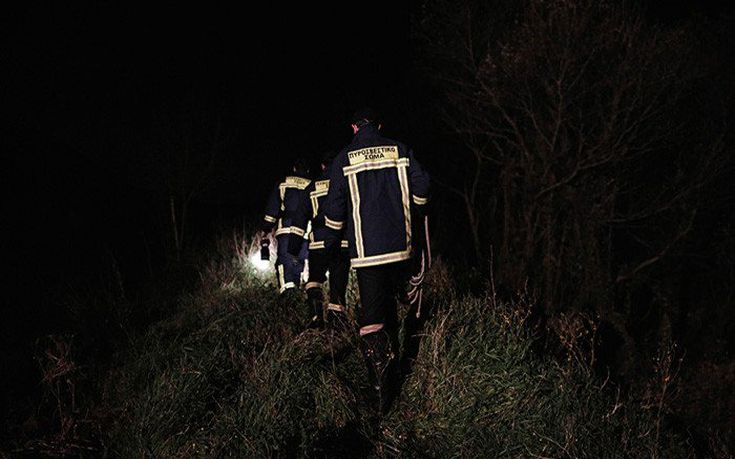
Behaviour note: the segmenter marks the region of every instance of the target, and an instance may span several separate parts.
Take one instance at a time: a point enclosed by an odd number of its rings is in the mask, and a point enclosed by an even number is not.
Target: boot
[[[328,329],[340,332],[348,328],[348,319],[344,310],[343,306],[330,303],[327,308],[326,319],[325,324]]]
[[[310,329],[324,329],[323,300],[323,293],[321,288],[311,288],[306,291],[307,295],[307,300],[309,312],[307,326]]]
[[[286,306],[300,306],[303,302],[303,296],[301,290],[294,287],[289,287],[279,294],[278,300],[279,304]]]
[[[391,336],[384,329],[362,336],[362,350],[368,372],[372,393],[370,398],[375,399],[380,415],[387,414],[395,394],[397,378],[397,349]]]

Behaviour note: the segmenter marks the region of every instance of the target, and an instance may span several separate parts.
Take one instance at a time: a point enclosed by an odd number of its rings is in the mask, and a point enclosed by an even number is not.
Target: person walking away
[[[275,235],[277,246],[276,273],[279,291],[282,296],[294,296],[298,294],[307,254],[307,249],[304,238],[305,230],[293,226],[293,221],[306,189],[312,183],[308,177],[309,171],[306,161],[300,158],[293,163],[292,174],[285,177],[275,185],[267,200],[261,231],[262,238],[266,238],[269,233],[275,228]],[[291,234],[299,236],[301,243],[295,256],[289,253],[289,238]]]
[[[384,137],[380,132],[382,127],[375,112],[369,108],[359,110],[352,115],[351,124],[354,136],[350,144],[336,156],[330,171],[330,187],[324,206],[325,226],[332,230],[327,242],[328,246],[339,240],[341,232],[345,231],[348,241],[352,268],[356,270],[360,299],[358,319],[362,350],[380,413],[386,413],[394,397],[398,379],[397,362],[399,352],[397,306],[396,298],[405,287],[413,249],[411,211],[421,214],[429,199],[430,179],[408,146],[401,142]]]
[[[305,287],[308,305],[308,328],[322,329],[326,326],[343,327],[346,323],[345,311],[346,303],[346,293],[349,275],[350,263],[346,239],[327,248],[324,240],[328,231],[324,223],[323,204],[329,192],[329,167],[335,152],[324,153],[320,162],[321,175],[306,188],[292,225],[299,230],[290,235],[289,252],[295,256],[301,249],[301,242],[298,234],[305,230],[311,222],[308,244],[308,260],[309,270],[308,279]],[[322,287],[327,281],[327,272],[329,276],[329,299],[326,305]]]

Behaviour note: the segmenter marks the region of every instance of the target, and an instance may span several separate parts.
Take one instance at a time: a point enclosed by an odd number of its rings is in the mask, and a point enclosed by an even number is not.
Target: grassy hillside
[[[670,367],[662,365],[643,395],[623,395],[614,386],[591,375],[583,328],[569,326],[562,359],[547,359],[535,354],[527,320],[532,303],[498,304],[492,296],[465,296],[454,290],[447,270],[438,263],[428,281],[426,307],[432,310],[422,330],[410,332],[417,357],[392,412],[380,421],[361,398],[367,380],[353,328],[340,333],[304,331],[304,305],[279,300],[268,275],[257,271],[248,260],[248,251],[225,246],[200,269],[199,287],[177,297],[172,314],[132,339],[129,347],[117,355],[84,409],[67,415],[69,426],[51,442],[34,443],[33,450],[86,456],[131,457],[480,457],[690,457],[693,451],[667,426],[665,416]]]

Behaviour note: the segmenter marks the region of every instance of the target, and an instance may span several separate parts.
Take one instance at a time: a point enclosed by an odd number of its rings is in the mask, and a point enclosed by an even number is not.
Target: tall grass
[[[299,299],[283,300],[278,297],[270,273],[259,272],[248,261],[255,248],[236,238],[225,241],[200,270],[200,287],[178,296],[168,317],[131,339],[130,348],[119,353],[93,399],[91,413],[97,433],[95,452],[77,451],[82,454],[122,457],[541,457],[691,457],[694,452],[666,423],[663,394],[655,383],[645,397],[622,393],[610,384],[593,377],[583,356],[584,346],[573,346],[574,358],[556,360],[539,356],[532,350],[534,339],[527,324],[531,303],[500,304],[493,296],[469,296],[458,293],[446,267],[439,263],[429,275],[424,311],[429,316],[422,328],[415,322],[404,330],[416,346],[413,363],[391,412],[381,419],[364,398],[368,378],[356,345],[358,340],[353,317],[347,331],[305,331],[306,306]]]
[[[357,349],[354,329],[339,333],[303,331],[304,304],[280,301],[267,277],[253,270],[247,262],[250,250],[231,251],[225,247],[203,272],[202,286],[196,294],[181,298],[178,313],[150,330],[111,374],[106,385],[105,411],[110,413],[106,445],[113,457],[149,456],[166,457],[207,456],[253,457],[314,456],[369,456],[462,457],[482,455],[490,457],[685,457],[691,453],[682,440],[661,426],[660,411],[645,408],[632,396],[621,397],[615,390],[594,379],[581,360],[557,361],[540,358],[531,351],[533,341],[525,324],[530,304],[498,304],[491,298],[460,296],[454,292],[445,271],[429,280],[430,301],[433,312],[421,334],[414,366],[391,413],[380,421],[362,399],[367,377]]]

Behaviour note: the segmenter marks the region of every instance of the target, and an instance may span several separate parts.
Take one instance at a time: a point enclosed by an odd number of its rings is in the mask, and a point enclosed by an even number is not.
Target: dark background
[[[2,74],[0,140],[3,152],[1,257],[4,267],[0,342],[2,353],[3,393],[30,391],[37,383],[38,371],[32,358],[38,337],[67,330],[70,324],[63,297],[83,286],[96,284],[100,273],[117,268],[127,289],[133,291],[168,264],[164,244],[165,203],[158,196],[155,182],[163,180],[146,160],[161,142],[163,124],[185,113],[196,122],[217,119],[227,140],[218,161],[217,177],[191,205],[191,246],[207,240],[217,231],[239,228],[258,217],[270,188],[296,157],[319,158],[324,150],[341,148],[352,135],[346,120],[355,107],[367,104],[383,107],[393,126],[390,131],[406,136],[406,118],[416,115],[406,102],[410,94],[409,10],[375,4],[336,6],[261,4],[255,10],[248,7],[192,7],[176,3],[152,6],[113,1],[70,5],[31,4],[4,13],[0,29]]]
[[[364,2],[333,6],[273,4],[244,7],[191,7],[176,3],[152,6],[108,2],[77,5],[30,5],[4,13],[0,29],[1,105],[0,144],[3,152],[1,257],[4,267],[0,339],[5,391],[33,386],[34,364],[31,358],[36,338],[65,329],[67,318],[59,299],[62,292],[90,279],[114,259],[128,288],[135,289],[153,270],[162,269],[166,263],[160,234],[161,206],[152,190],[146,155],[157,141],[159,120],[180,112],[220,120],[227,139],[218,179],[192,204],[192,234],[199,243],[223,229],[240,227],[257,218],[269,188],[298,155],[316,159],[324,150],[341,148],[351,137],[346,119],[356,107],[368,104],[383,111],[387,133],[413,145],[431,173],[438,176],[446,140],[431,112],[432,97],[416,73],[410,39],[410,14],[421,4]],[[699,15],[715,17],[724,12],[714,2],[687,2],[647,5],[648,16],[665,24]]]
[[[352,108],[367,101],[393,100],[401,111],[400,100],[406,88],[408,12],[390,14],[308,8],[302,11],[290,7],[287,15],[275,6],[257,14],[239,9],[200,11],[179,6],[153,9],[103,3],[76,7],[28,8],[7,19],[11,26],[4,29],[3,139],[6,161],[3,199],[8,233],[2,244],[12,255],[14,285],[36,290],[48,282],[48,275],[62,280],[100,243],[125,252],[136,227],[145,223],[150,202],[138,178],[146,173],[142,164],[135,164],[157,129],[155,118],[162,113],[197,110],[214,106],[229,138],[226,154],[228,176],[203,200],[201,221],[210,221],[213,215],[227,220],[259,211],[269,187],[297,156],[318,157],[323,150],[338,148],[349,139],[350,131],[344,122]]]

